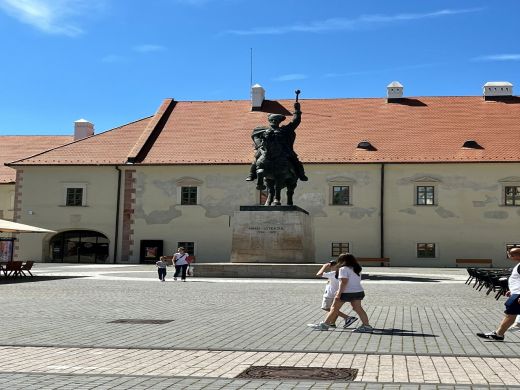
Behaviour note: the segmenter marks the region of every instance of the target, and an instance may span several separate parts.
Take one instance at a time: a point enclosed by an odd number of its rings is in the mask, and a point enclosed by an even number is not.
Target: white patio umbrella
[[[55,233],[56,231],[46,229],[29,225],[14,222],[6,220],[0,219],[0,232],[6,232],[21,233],[25,232],[42,233]]]

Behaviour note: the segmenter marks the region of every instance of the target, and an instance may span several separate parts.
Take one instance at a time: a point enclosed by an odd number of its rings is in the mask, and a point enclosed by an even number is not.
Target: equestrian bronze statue
[[[263,190],[267,187],[268,195],[265,205],[281,205],[281,190],[287,187],[287,205],[293,205],[293,194],[297,184],[297,180],[308,181],[303,165],[299,159],[293,148],[296,135],[295,131],[301,121],[301,112],[298,100],[299,91],[297,89],[292,122],[280,127],[280,123],[286,119],[285,115],[273,114],[268,115],[269,126],[256,127],[253,131],[252,136],[255,148],[255,161],[251,164],[250,173],[245,180],[250,181],[258,180],[256,189]]]

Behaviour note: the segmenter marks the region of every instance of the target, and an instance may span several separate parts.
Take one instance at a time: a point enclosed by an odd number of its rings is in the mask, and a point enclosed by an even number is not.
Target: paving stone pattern
[[[376,389],[408,388],[412,389],[457,388],[520,387],[519,333],[508,333],[504,343],[483,341],[474,335],[478,331],[494,329],[502,316],[503,299],[498,301],[464,284],[464,270],[368,269],[375,278],[365,281],[366,297],[364,303],[372,324],[376,329],[375,334],[359,334],[342,329],[326,332],[314,331],[305,325],[324,318],[320,305],[324,282],[318,281],[250,280],[208,280],[192,278],[186,283],[169,281],[161,283],[152,267],[70,267],[40,264],[37,274],[55,277],[20,283],[6,283],[0,278],[0,301],[2,309],[2,331],[0,335],[0,388],[104,388],[311,389],[345,388]],[[350,367],[360,369],[354,382],[238,380],[233,378],[250,365],[286,365],[298,367]],[[131,324],[109,323],[120,319],[173,320],[164,324]],[[89,277],[65,278],[72,275]]]

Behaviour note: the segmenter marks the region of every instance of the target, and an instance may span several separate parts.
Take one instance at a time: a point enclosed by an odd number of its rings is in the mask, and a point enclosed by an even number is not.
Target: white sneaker
[[[352,332],[361,333],[372,333],[373,331],[373,327],[369,325],[362,325],[360,326],[352,331]]]
[[[520,332],[520,322],[515,322],[509,329],[509,331],[514,332]]]
[[[311,327],[316,330],[323,331],[328,331],[329,329],[329,325],[323,322],[321,322],[317,324],[307,324],[307,326]]]

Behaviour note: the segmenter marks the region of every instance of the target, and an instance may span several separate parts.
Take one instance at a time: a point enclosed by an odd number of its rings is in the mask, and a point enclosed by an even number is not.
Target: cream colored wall
[[[456,258],[492,258],[495,266],[509,266],[505,256],[505,244],[515,242],[520,244],[520,207],[503,206],[503,184],[500,180],[520,175],[520,164],[402,164],[400,165],[387,165],[385,179],[386,186],[385,203],[385,254],[391,258],[392,265],[401,266],[454,266]],[[414,206],[415,197],[414,180],[426,176],[437,179],[436,190],[437,206]],[[416,259],[416,242],[436,243],[438,251],[437,259]]]
[[[0,218],[3,219],[12,220],[13,216],[14,202],[14,198],[15,184],[0,184]]]
[[[380,257],[379,240],[380,168],[379,164],[353,165],[313,165],[307,164],[306,170],[310,182],[298,182],[295,199],[295,204],[309,211],[313,219],[316,254],[315,258],[316,262],[323,262],[331,259],[331,246],[333,242],[349,243],[352,252],[361,257]],[[331,185],[350,185],[351,191],[351,205],[345,206],[331,205]]]
[[[173,253],[178,242],[190,241],[195,243],[195,254],[199,262],[228,262],[231,250],[232,217],[241,205],[258,205],[259,197],[254,184],[243,181],[248,172],[247,166],[215,166],[153,167],[136,167],[136,197],[134,230],[134,244],[132,262],[139,262],[140,241],[147,239],[163,240],[165,253]],[[350,242],[357,254],[366,257],[376,257],[379,253],[379,215],[378,211],[379,199],[379,165],[333,165],[321,166],[307,165],[307,171],[311,178],[309,182],[300,182],[295,192],[295,204],[309,211],[314,223],[317,260],[329,260],[332,242]],[[177,181],[183,178],[192,178],[202,182],[199,188],[200,204],[195,206],[184,206],[177,203]],[[351,180],[353,205],[349,206],[330,206],[329,181],[337,178]]]
[[[107,236],[110,241],[110,258],[112,258],[116,212],[117,172],[114,167],[23,167],[22,207],[19,222],[55,230],[59,232],[67,230],[94,230]],[[19,249],[17,253],[19,259],[33,259],[37,261],[46,260],[48,255],[48,241],[54,234],[39,234],[25,233],[19,235]],[[83,207],[70,207],[64,206],[64,196],[65,190],[64,183],[87,183],[86,193],[87,205]]]
[[[508,266],[504,252],[506,243],[519,243],[520,207],[502,207],[502,179],[520,176],[520,164],[387,164],[385,168],[385,254],[394,266],[455,266],[455,258],[492,258],[497,266]],[[203,262],[228,262],[230,257],[233,214],[242,205],[258,205],[258,194],[253,183],[244,182],[248,166],[180,166],[132,167],[136,172],[135,215],[133,229],[134,248],[130,262],[139,262],[140,241],[146,239],[163,239],[166,253],[173,253],[179,241],[195,241],[197,260]],[[316,262],[329,260],[332,242],[349,242],[353,253],[360,257],[380,257],[380,164],[352,165],[348,164],[312,165],[307,163],[306,168],[310,182],[299,182],[295,194],[295,204],[309,211],[313,221]],[[117,172],[114,167],[24,167],[21,222],[58,230],[85,229],[98,231],[109,237],[112,257],[115,223]],[[47,254],[47,242],[52,235],[24,234],[20,236],[20,258],[40,259]],[[88,207],[63,207],[63,182],[87,182]],[[436,178],[437,206],[415,206],[415,180],[425,177]],[[199,205],[185,206],[178,204],[177,181],[183,178],[200,180]],[[352,187],[352,206],[330,206],[330,185],[341,185],[342,181]],[[416,259],[417,242],[432,242],[437,244],[438,256],[434,259]]]
[[[137,167],[136,176],[136,198],[134,226],[134,250],[133,263],[138,261],[141,240],[150,239],[164,240],[164,254],[173,254],[178,242],[194,242],[197,261],[212,262],[228,262],[231,250],[231,233],[230,220],[234,212],[238,210],[240,205],[255,204],[256,192],[254,185],[243,181],[248,172],[244,166],[185,166],[181,167]],[[179,205],[177,181],[183,178],[192,178],[202,181],[199,190],[200,205]]]

